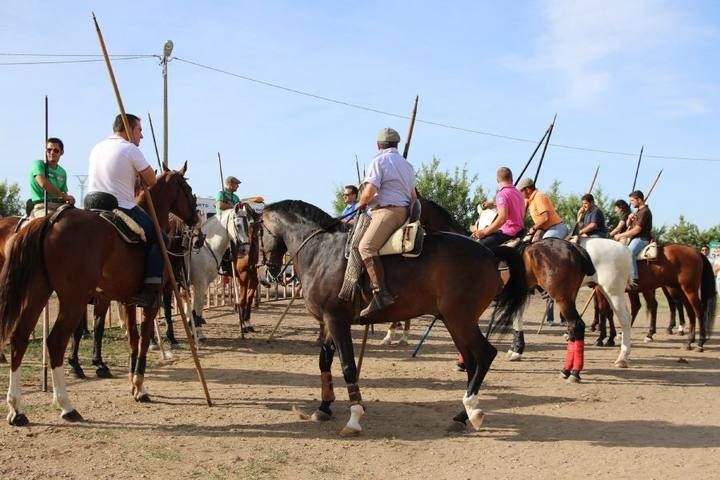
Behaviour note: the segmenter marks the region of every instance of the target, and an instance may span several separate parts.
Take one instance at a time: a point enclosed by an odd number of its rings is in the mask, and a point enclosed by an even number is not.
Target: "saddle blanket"
[[[652,261],[657,260],[658,256],[658,246],[656,242],[650,242],[647,246],[640,251],[636,258],[638,260],[643,260]]]
[[[119,209],[116,209],[111,211],[103,210],[91,210],[98,213],[99,217],[111,224],[117,231],[126,243],[135,244],[143,242],[146,242],[145,233],[141,226],[130,217]]]

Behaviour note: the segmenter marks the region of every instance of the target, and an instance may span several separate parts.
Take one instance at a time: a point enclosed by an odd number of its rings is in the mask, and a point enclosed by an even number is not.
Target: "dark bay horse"
[[[413,259],[395,255],[384,257],[388,287],[397,298],[394,305],[363,321],[367,323],[396,322],[426,314],[432,314],[442,318],[456,346],[466,359],[468,380],[463,402],[464,409],[453,419],[464,424],[468,418],[475,429],[480,429],[484,414],[479,407],[478,391],[497,352],[480,330],[477,320],[494,298],[499,312],[491,331],[509,331],[513,316],[521,311],[527,298],[525,274],[521,258],[516,251],[502,247],[492,251],[463,236],[446,233],[432,233],[426,236],[422,256]],[[300,201],[287,200],[267,206],[255,234],[263,262],[276,279],[281,273],[283,256],[287,251],[293,260],[295,270],[303,286],[306,309],[318,320],[324,322],[327,334],[320,353],[322,402],[312,417],[319,420],[329,419],[332,414],[330,407],[335,398],[332,384],[331,367],[335,350],[339,355],[351,405],[351,416],[341,435],[355,435],[361,431],[360,419],[364,413],[351,337],[351,324],[360,323],[359,313],[369,299],[369,283],[365,275],[359,283],[363,294],[357,293],[352,303],[338,299],[346,268],[344,253],[347,236],[344,226],[316,207]],[[499,258],[509,264],[510,280],[504,287],[498,271]]]
[[[696,347],[696,351],[703,351],[706,340],[711,336],[714,324],[717,299],[715,279],[712,266],[707,258],[692,247],[679,244],[666,244],[658,247],[658,259],[650,261],[638,261],[638,271],[639,275],[638,290],[645,298],[651,317],[649,330],[646,337],[651,340],[655,332],[657,312],[657,304],[653,293],[657,288],[669,287],[682,293],[682,297],[689,319],[689,328],[686,348],[691,349],[696,338],[695,323],[697,319],[699,330],[699,339]],[[633,312],[633,321],[639,307],[639,301]]]
[[[63,356],[69,338],[79,323],[91,296],[126,302],[141,288],[144,270],[145,245],[125,243],[111,225],[94,213],[74,207],[65,211],[53,224],[48,217],[33,221],[11,239],[9,249],[10,255],[0,274],[0,342],[8,340],[10,344],[11,370],[7,399],[10,409],[8,420],[10,424],[20,426],[28,423],[21,400],[20,367],[32,331],[42,310],[54,290],[58,295],[59,313],[47,340],[54,390],[53,403],[60,407],[62,418],[69,421],[83,420],[71,404],[65,388]],[[167,230],[168,214],[172,212],[183,218],[188,225],[193,225],[197,219],[195,197],[183,176],[186,170],[186,164],[179,172],[165,171],[150,190],[161,228]],[[130,376],[136,401],[149,401],[143,385],[146,366],[146,355],[152,331],[152,322],[158,308],[146,308],[139,337],[135,317],[135,307],[131,306],[127,311]],[[144,194],[141,198],[141,207],[145,202]]]

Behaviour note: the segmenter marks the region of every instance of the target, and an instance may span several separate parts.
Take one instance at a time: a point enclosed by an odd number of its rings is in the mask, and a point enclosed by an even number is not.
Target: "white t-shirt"
[[[92,150],[89,158],[88,193],[97,192],[103,192],[113,194],[117,199],[120,208],[131,209],[137,205],[134,200],[135,194],[135,183],[136,173],[148,168],[148,164],[139,148],[118,135],[114,134],[98,143]]]

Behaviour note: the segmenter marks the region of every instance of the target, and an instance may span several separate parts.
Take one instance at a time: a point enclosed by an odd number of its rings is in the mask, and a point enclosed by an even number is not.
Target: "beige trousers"
[[[46,216],[43,202],[35,205],[32,210],[30,216],[31,219],[40,218]],[[59,207],[63,205],[63,203],[48,201],[48,210],[49,214],[54,213]]]
[[[387,207],[373,210],[370,225],[369,225],[358,246],[358,250],[362,259],[365,260],[374,256],[378,256],[378,252],[394,232],[404,224],[408,217],[409,213],[409,208],[405,207]]]

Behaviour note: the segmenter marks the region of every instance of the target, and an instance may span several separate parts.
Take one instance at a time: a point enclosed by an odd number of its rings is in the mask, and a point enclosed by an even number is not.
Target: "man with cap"
[[[370,162],[361,195],[357,205],[358,210],[371,207],[371,221],[358,246],[358,250],[369,275],[373,294],[373,298],[367,307],[361,311],[361,317],[366,317],[393,304],[395,300],[386,287],[384,267],[379,255],[379,250],[389,238],[408,218],[411,205],[417,200],[415,188],[415,172],[412,166],[398,151],[397,147],[400,141],[398,132],[390,128],[384,128],[379,133],[377,139],[378,153]]]
[[[219,216],[223,210],[227,210],[233,208],[235,204],[239,203],[240,201],[239,197],[235,194],[241,182],[235,176],[228,176],[225,180],[225,188],[216,195],[216,212]]]
[[[533,241],[548,238],[559,238],[564,239],[568,234],[568,228],[556,211],[550,199],[543,193],[536,189],[534,181],[527,177],[520,180],[517,187],[519,191],[523,193],[533,224],[527,233],[532,236]]]
[[[630,203],[636,210],[630,217],[628,221],[628,227],[624,232],[617,234],[614,238],[619,241],[627,238],[631,239],[628,247],[631,251],[632,269],[632,276],[630,286],[631,290],[637,290],[638,278],[637,255],[650,243],[652,236],[652,214],[644,200],[644,195],[642,191],[638,190],[632,192],[629,196]]]
[[[524,231],[525,201],[523,196],[513,184],[513,178],[511,170],[506,167],[501,167],[497,170],[496,177],[499,188],[494,202],[483,202],[483,208],[496,207],[497,215],[495,219],[489,226],[472,232],[472,237],[478,240],[482,244],[490,248],[498,246],[509,240],[520,236]]]
[[[48,204],[48,213],[52,213],[63,204],[67,203],[73,205],[75,201],[74,197],[68,195],[67,180],[67,175],[64,169],[59,164],[60,159],[64,153],[64,146],[61,139],[53,137],[47,140],[46,149],[47,168],[42,160],[33,160],[30,176],[30,184],[32,207],[29,217],[34,218],[45,216],[44,203],[44,195],[47,190]]]

